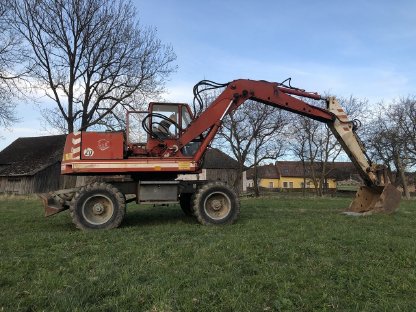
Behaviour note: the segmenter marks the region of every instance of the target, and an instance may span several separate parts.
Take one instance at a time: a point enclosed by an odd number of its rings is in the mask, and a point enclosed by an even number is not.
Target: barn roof
[[[306,163],[305,169],[301,161],[279,161],[275,163],[281,176],[286,177],[303,177],[304,175],[308,177],[311,176],[311,163]],[[333,178],[339,180],[347,178],[352,174],[356,174],[357,172],[352,162],[331,162],[326,164],[327,169],[326,170],[328,178]],[[316,172],[319,172],[322,167],[323,163],[319,162],[316,162],[313,164]]]
[[[304,172],[306,177],[311,177],[311,171],[310,164],[306,163],[305,169],[304,169],[301,161],[278,161],[275,165],[271,164],[257,167],[258,177],[261,178],[268,178],[293,177],[304,177]],[[341,180],[349,178],[352,174],[356,174],[357,172],[352,162],[334,162],[326,164],[327,168],[327,177],[336,179]],[[323,163],[317,162],[313,165],[318,173]],[[253,167],[247,172],[247,178],[253,178]]]
[[[17,139],[3,150],[0,153],[0,176],[18,176],[33,175],[40,171],[61,160],[63,148],[65,141],[66,135],[56,135],[54,136],[31,137],[19,138]]]
[[[203,163],[202,168],[207,169],[237,169],[239,166],[238,162],[233,158],[224,153],[218,149],[214,148],[211,148],[207,150],[205,154],[205,158]]]

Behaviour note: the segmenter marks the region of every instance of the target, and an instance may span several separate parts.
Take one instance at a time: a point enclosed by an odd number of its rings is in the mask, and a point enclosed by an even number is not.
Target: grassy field
[[[191,218],[185,217],[178,206],[156,207],[130,205],[122,228],[109,231],[83,232],[75,229],[67,212],[45,219],[39,202],[33,199],[6,198],[0,199],[0,311],[325,311],[416,311],[416,201],[403,202],[399,211],[394,215],[377,215],[366,217],[349,217],[338,213],[349,203],[349,198],[329,198],[325,199],[286,197],[284,198],[243,199],[240,219],[235,225],[222,227],[208,227],[199,225]]]

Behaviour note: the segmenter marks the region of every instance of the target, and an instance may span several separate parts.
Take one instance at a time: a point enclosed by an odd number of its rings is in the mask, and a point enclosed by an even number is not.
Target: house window
[[[283,188],[293,188],[293,182],[283,182]]]
[[[313,186],[313,185],[309,180],[306,184],[303,182],[301,182],[301,188],[312,188]]]
[[[273,182],[269,182],[269,188],[274,188],[274,183]]]

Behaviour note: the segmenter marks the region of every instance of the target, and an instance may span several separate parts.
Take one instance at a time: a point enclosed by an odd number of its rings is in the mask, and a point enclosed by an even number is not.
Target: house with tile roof
[[[323,164],[318,162],[313,164],[313,168],[310,164],[304,164],[300,161],[278,161],[277,163],[257,167],[257,175],[259,187],[278,190],[293,189],[314,189],[315,187],[314,180],[319,183],[319,178],[322,167]],[[326,164],[326,174],[322,182],[325,189],[336,189],[338,180],[339,181],[350,179],[359,179],[358,175],[354,166],[351,162],[334,162]],[[254,186],[254,169],[252,168],[247,172],[248,186],[250,187]],[[315,180],[313,177],[315,171]]]
[[[247,187],[254,187],[254,179],[255,171],[257,171],[257,176],[259,180],[258,183],[259,187],[271,189],[281,188],[279,187],[280,179],[280,174],[278,168],[272,164],[267,164],[269,165],[259,166],[255,168],[250,168],[247,172]]]
[[[279,171],[280,175],[281,188],[295,188],[299,189],[308,188],[315,188],[314,182],[319,184],[324,165],[326,166],[324,180],[322,181],[324,189],[336,189],[338,181],[344,180],[351,176],[357,176],[357,172],[354,166],[351,162],[333,162],[329,163],[315,162],[313,165],[308,163],[304,164],[299,161],[280,161],[275,164]]]

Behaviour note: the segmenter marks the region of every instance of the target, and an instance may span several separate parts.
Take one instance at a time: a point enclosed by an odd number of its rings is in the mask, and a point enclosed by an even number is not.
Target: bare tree
[[[405,154],[410,166],[416,166],[416,96],[408,96],[400,99],[395,107],[394,112],[394,119],[397,121],[401,131],[406,139],[405,150]]]
[[[163,44],[157,39],[155,29],[142,27],[137,21],[135,7],[127,0],[13,0],[15,15],[14,26],[25,38],[32,50],[31,63],[34,67],[33,76],[38,85],[57,106],[51,110],[46,108],[42,111],[52,125],[70,133],[78,128],[84,130],[92,126],[98,126],[112,115],[116,115],[116,108],[124,107],[134,109],[147,97],[156,97],[162,90],[166,79],[175,69],[173,63],[176,58],[171,47]]]
[[[320,146],[319,143],[320,135],[319,133],[322,129],[322,125],[318,122],[303,116],[294,116],[291,118],[290,135],[290,150],[294,155],[300,159],[303,169],[303,191],[305,194],[305,189],[307,185],[307,177],[311,180],[314,185],[314,188],[317,193],[319,192],[319,184],[315,165],[317,161]]]
[[[328,167],[328,163],[335,161],[341,151],[341,147],[333,136],[328,127],[321,123],[303,116],[296,116],[291,127],[292,135],[292,143],[290,148],[293,154],[301,160],[303,171],[303,193],[306,189],[308,180],[313,183],[315,192],[319,196],[324,194],[327,184],[327,177],[329,173]]]
[[[406,175],[406,170],[416,165],[415,152],[415,140],[416,120],[414,111],[416,102],[414,97],[409,97],[394,101],[391,105],[379,104],[373,120],[366,128],[366,140],[368,143],[369,151],[374,159],[387,165],[391,170],[396,172],[395,185],[402,185],[406,198],[410,198],[410,194],[408,190]]]
[[[307,177],[313,183],[316,194],[320,196],[324,194],[327,187],[327,180],[331,170],[329,164],[335,162],[342,152],[342,148],[328,127],[323,123],[301,116],[295,116],[292,121],[290,141],[291,141],[290,148],[291,152],[302,161],[304,179],[303,186],[303,190],[304,194],[307,184]],[[348,98],[339,97],[338,100],[348,115],[351,120],[367,116],[368,106],[367,100],[362,100],[351,96]],[[322,106],[321,102],[311,100],[307,100],[311,105]]]
[[[288,141],[290,142],[289,147],[289,152],[293,154],[297,158],[301,161],[303,173],[303,185],[302,190],[304,197],[306,193],[307,181],[307,177],[309,173],[308,164],[307,162],[309,158],[308,155],[310,152],[309,145],[310,143],[304,133],[312,132],[312,126],[315,126],[317,124],[312,123],[312,119],[307,118],[299,116],[293,116],[291,119],[291,124],[289,127],[290,132]],[[302,129],[302,131],[298,130]]]
[[[23,65],[26,55],[21,36],[12,28],[9,22],[11,13],[9,0],[2,0],[0,3],[0,126],[7,127],[17,120],[15,113],[15,109],[16,105],[15,100],[21,95],[19,91],[22,86],[22,78],[27,70]]]
[[[246,167],[255,167],[263,161],[269,159],[275,159],[283,154],[283,145],[284,141],[281,136],[287,122],[284,116],[286,113],[282,110],[251,101],[247,101],[233,113],[224,119],[223,125],[219,133],[216,144],[223,146],[227,144],[239,164],[239,168],[234,187],[236,188],[242,177],[242,174]],[[254,184],[256,195],[258,195],[258,183],[255,169]]]

